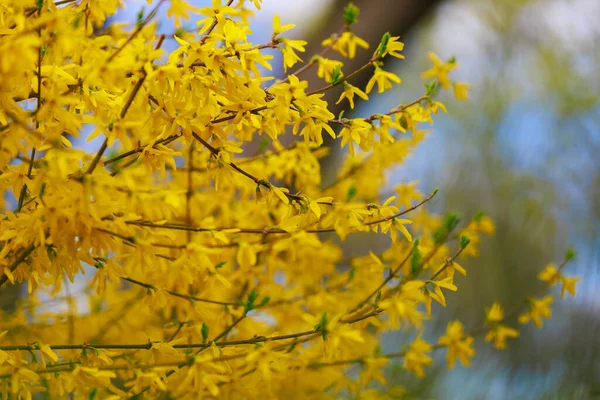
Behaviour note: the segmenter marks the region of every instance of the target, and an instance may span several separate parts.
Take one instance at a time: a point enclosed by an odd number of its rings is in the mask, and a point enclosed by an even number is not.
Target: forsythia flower
[[[409,346],[409,348],[404,357],[403,367],[407,370],[414,373],[417,377],[421,378],[425,375],[423,366],[428,366],[432,364],[433,359],[425,353],[431,352],[433,348],[431,345],[420,338],[416,338]]]
[[[394,187],[394,192],[398,195],[399,203],[406,208],[410,207],[413,201],[418,201],[423,199],[423,196],[416,188],[419,182],[417,181],[413,181],[408,183],[398,185]]]
[[[401,83],[401,79],[396,75],[390,72],[385,71],[377,66],[372,77],[367,84],[365,91],[366,93],[370,93],[376,83],[377,83],[378,87],[378,93],[382,93],[386,90],[392,88],[390,81],[399,84]]]
[[[396,37],[390,37],[387,43],[385,51],[383,52],[383,56],[390,55],[397,58],[401,59],[405,58],[403,54],[398,53],[404,49],[404,43],[400,42],[399,40],[399,36]]]
[[[465,335],[463,326],[458,320],[448,323],[446,335],[441,337],[437,343],[448,348],[447,355],[448,368],[452,369],[455,365],[456,358],[458,358],[465,367],[470,366],[470,359],[475,355],[475,351],[473,348],[473,344],[474,340],[473,337]]]
[[[429,52],[428,55],[429,60],[433,63],[433,67],[422,74],[422,79],[436,78],[439,82],[441,87],[448,90],[451,86],[451,82],[448,75],[451,71],[458,67],[458,66],[454,61],[446,62],[441,61],[439,57],[433,52]]]
[[[453,85],[453,89],[455,98],[460,101],[469,99],[468,98],[468,93],[470,89],[470,84],[469,84],[465,82],[455,82]]]
[[[342,69],[343,63],[337,60],[332,60],[319,56],[317,59],[318,65],[317,76],[327,81],[327,82],[331,82],[333,73],[336,68]]]
[[[490,331],[485,335],[485,342],[494,341],[494,346],[498,349],[502,349],[506,348],[506,338],[515,338],[519,336],[519,332],[500,323],[504,318],[504,313],[502,308],[498,303],[494,303],[486,312],[487,323],[490,327]]]
[[[338,37],[333,37],[326,39],[322,42],[322,46],[326,47],[330,46],[337,51],[343,56],[350,59],[354,58],[356,54],[356,50],[357,46],[365,49],[369,49],[369,44],[365,41],[351,32],[345,31]]]
[[[528,304],[529,310],[527,313],[520,315],[519,320],[520,324],[527,324],[530,320],[534,322],[537,329],[541,328],[543,324],[543,318],[548,319],[551,317],[552,313],[550,306],[553,302],[553,297],[548,295],[540,299],[535,299],[533,298],[528,300]]]
[[[305,50],[304,46],[308,43],[302,40],[295,40],[283,38],[276,38],[277,42],[283,44],[282,52],[283,58],[284,71],[296,64],[298,62],[302,61],[300,57],[296,53],[296,51],[304,52]],[[294,27],[293,23],[282,26],[281,25],[279,16],[275,14],[273,23],[274,27],[273,38],[281,33]]]
[[[351,109],[355,108],[354,107],[354,95],[357,95],[364,100],[368,100],[368,95],[358,88],[344,81],[344,90],[335,104],[339,104],[345,97],[349,101]]]

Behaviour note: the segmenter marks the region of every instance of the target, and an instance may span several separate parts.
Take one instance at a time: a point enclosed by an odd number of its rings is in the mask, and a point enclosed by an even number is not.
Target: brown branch
[[[288,234],[288,232],[279,228],[271,228],[267,227],[263,228],[239,228],[235,227],[225,228],[214,228],[192,227],[184,225],[172,224],[158,224],[151,222],[141,220],[139,221],[125,221],[126,224],[158,229],[166,229],[186,231],[199,232],[224,231],[229,230],[235,230],[235,233],[266,234]],[[437,192],[435,189],[428,197],[413,206],[395,214],[387,216],[383,218],[367,222],[362,226],[368,226],[392,220],[408,213],[420,207],[433,198]],[[315,228],[312,229],[301,230],[308,233],[322,233],[335,232],[335,228]]]
[[[368,62],[358,69],[348,75],[343,77],[334,83],[332,83],[318,89],[312,91],[306,94],[308,96],[324,92],[337,86],[343,83],[362,72],[372,65],[376,60],[372,58]]]

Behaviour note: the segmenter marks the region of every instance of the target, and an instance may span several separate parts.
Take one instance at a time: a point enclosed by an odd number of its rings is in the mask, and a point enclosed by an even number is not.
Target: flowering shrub
[[[76,398],[326,398],[349,395],[364,398],[400,398],[404,392],[401,387],[387,387],[383,369],[395,360],[418,377],[426,375],[434,351],[446,352],[448,367],[467,366],[475,355],[473,344],[479,335],[500,349],[519,334],[511,320],[524,310],[515,310],[506,315],[499,304],[489,305],[482,327],[470,330],[454,320],[436,343],[428,343],[423,336],[434,308],[446,306],[446,293],[456,291],[455,273],[467,275],[456,259],[476,255],[481,235],[495,232],[492,220],[481,213],[464,222],[455,215],[439,216],[426,211],[426,205],[437,193],[420,194],[416,182],[396,184],[395,196],[379,198],[389,168],[400,165],[427,134],[424,129],[445,106],[435,99],[437,89],[452,90],[459,101],[467,98],[469,85],[450,78],[456,60],[443,61],[431,52],[433,67],[422,75],[427,81],[423,95],[363,119],[331,114],[322,92],[337,89],[340,101],[354,108],[356,97],[365,101],[402,81],[383,64],[390,58],[402,58],[403,42],[386,33],[373,49],[352,32],[359,10],[351,4],[343,11],[344,29],[324,41],[321,53],[308,58],[303,53],[306,42],[282,37],[292,27],[275,18],[269,43],[249,43],[249,19],[261,1],[214,1],[211,7],[196,8],[181,0],[155,1],[149,14],[140,13],[133,29],[105,22],[118,9],[119,0],[7,0],[0,7],[0,191],[13,193],[14,201],[2,203],[0,235],[0,285],[26,283],[27,292],[13,310],[2,315],[0,347],[0,388],[3,398],[30,398],[34,392],[46,392],[52,399],[73,393]],[[541,287],[518,320],[539,326],[552,314],[546,288],[557,284],[574,296],[577,279],[563,276],[563,266],[574,256],[570,250],[561,266],[550,265],[540,273]],[[356,232],[389,235],[385,252],[347,259],[342,242]],[[328,153],[323,136],[347,150],[335,182],[323,187],[319,160]],[[182,19],[197,18],[197,29],[157,36],[154,16],[164,6],[179,28]],[[410,331],[415,339],[390,353],[381,352],[381,334],[398,328]],[[363,50],[373,54],[357,71],[344,71],[344,62],[326,57],[334,53],[350,59]],[[265,49],[281,50],[285,75],[277,80],[270,75],[272,57]],[[67,290],[77,275],[93,273],[88,292],[75,295]],[[84,131],[87,141],[98,136],[103,143],[91,153],[76,144]],[[314,69],[324,86],[310,91],[301,76]],[[366,70],[373,75],[364,89],[353,84],[353,77]],[[49,312],[40,295],[66,305],[63,311]],[[180,46],[165,58],[161,47],[166,40],[176,40]],[[288,146],[279,141],[287,131],[299,139]],[[86,299],[90,309],[78,311],[76,298]],[[258,139],[258,152],[245,144]],[[358,367],[358,374],[345,374],[350,366]]]

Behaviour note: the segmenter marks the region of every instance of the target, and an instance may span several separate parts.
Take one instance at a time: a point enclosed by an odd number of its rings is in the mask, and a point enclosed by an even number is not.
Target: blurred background
[[[448,306],[429,328],[425,339],[436,341],[450,319],[460,319],[468,329],[480,325],[484,307],[498,300],[509,310],[520,303],[536,284],[536,275],[549,261],[561,262],[568,247],[576,248],[578,256],[564,272],[581,277],[577,297],[557,301],[553,306],[554,317],[540,330],[524,326],[519,340],[512,342],[506,351],[497,351],[479,341],[472,368],[457,367],[449,372],[441,353],[425,380],[415,379],[398,365],[388,369],[389,385],[404,385],[414,397],[448,399],[600,399],[600,135],[600,0],[355,0],[361,11],[355,32],[375,47],[384,31],[403,38],[406,59],[386,62],[386,68],[403,78],[403,84],[356,107],[352,116],[366,116],[418,98],[425,92],[419,74],[430,67],[426,52],[433,49],[443,60],[455,55],[460,66],[452,77],[472,83],[470,101],[458,103],[442,93],[440,99],[448,106],[448,113],[437,117],[432,133],[403,166],[391,172],[388,192],[399,183],[419,180],[418,188],[425,194],[437,187],[441,190],[429,207],[440,212],[454,211],[468,219],[482,209],[497,222],[497,234],[482,241],[480,257],[465,262],[469,275],[457,279],[461,295],[448,294]],[[263,0],[263,10],[257,14],[253,42],[268,43],[271,34],[273,13],[280,14],[283,23],[296,23],[291,35],[310,41],[304,60],[319,51],[321,40],[340,29],[346,0]],[[125,7],[114,19],[132,23],[143,6],[150,9],[145,0],[124,0]],[[399,334],[386,337],[383,351],[398,351],[407,340]],[[363,51],[343,68],[348,73],[364,63],[373,51]],[[336,156],[325,159],[326,179],[335,178]],[[165,19],[161,21],[161,31],[173,33],[173,26]],[[355,85],[363,88],[370,75],[358,75]],[[313,74],[304,75],[316,87],[320,87]],[[169,51],[177,44],[171,40],[162,47]],[[84,145],[95,150],[100,143],[93,141]],[[335,102],[339,93],[332,93],[327,100]],[[202,7],[210,1],[193,1]],[[183,25],[193,27],[193,21]]]

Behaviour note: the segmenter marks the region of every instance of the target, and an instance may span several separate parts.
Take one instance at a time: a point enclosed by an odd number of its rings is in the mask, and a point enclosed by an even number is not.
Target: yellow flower
[[[413,181],[407,183],[398,185],[394,187],[394,192],[396,192],[398,196],[400,204],[401,204],[406,208],[410,208],[413,201],[418,201],[423,199],[423,196],[416,188],[419,182],[417,181]]]
[[[378,87],[378,93],[382,93],[386,90],[392,88],[390,81],[399,84],[401,83],[401,79],[396,75],[390,72],[385,71],[377,66],[373,75],[367,84],[365,91],[366,93],[370,93],[376,83],[377,83]]]
[[[282,43],[283,47],[282,50],[284,71],[296,64],[298,62],[303,60],[296,54],[296,51],[304,52],[305,50],[304,46],[308,43],[302,40],[295,40],[283,38],[279,38],[275,39],[279,34],[293,28],[295,24],[289,24],[281,26],[280,17],[275,14],[273,21],[273,38],[278,43]]]
[[[545,282],[550,286],[557,284],[560,278],[560,274],[555,264],[551,263],[546,265],[545,269],[538,274],[538,279]]]
[[[295,25],[293,24],[287,24],[282,26],[281,24],[280,17],[279,15],[275,14],[273,18],[273,36],[276,36],[282,33],[295,27]]]
[[[487,322],[490,327],[490,331],[486,334],[485,339],[486,342],[494,341],[494,346],[498,349],[502,349],[506,348],[506,342],[507,338],[515,338],[519,336],[519,331],[499,323],[504,319],[504,313],[502,308],[498,303],[494,303],[491,308],[486,311],[486,316]]]
[[[302,40],[294,40],[282,38],[283,39],[278,39],[283,45],[282,51],[283,59],[284,71],[296,64],[298,62],[302,61],[301,58],[294,52],[297,51],[304,52],[305,50],[304,46],[308,43]]]
[[[491,323],[502,321],[504,318],[504,313],[503,309],[501,305],[497,303],[494,303],[486,312],[487,321]]]
[[[458,66],[455,62],[442,62],[438,56],[433,52],[428,52],[428,58],[433,63],[433,67],[422,74],[422,79],[427,79],[434,78],[438,79],[440,86],[445,89],[449,89],[451,86],[451,82],[448,76],[449,72],[450,72]]]
[[[338,136],[342,138],[340,142],[340,147],[342,148],[347,145],[350,156],[354,156],[355,154],[354,144],[360,145],[362,139],[371,128],[371,124],[370,124],[363,119],[357,119],[359,118],[345,121],[342,129],[339,133]]]
[[[561,290],[561,298],[564,298],[565,292],[568,292],[571,296],[575,296],[576,294],[576,284],[582,280],[579,278],[575,278],[571,277],[561,276],[561,281],[562,285]]]
[[[429,281],[428,283],[433,284],[435,288],[433,293],[431,293],[431,297],[444,307],[446,306],[446,301],[443,293],[441,289],[443,288],[449,290],[453,291],[457,291],[457,287],[453,283],[453,277],[448,277],[438,281]]]
[[[403,367],[407,370],[414,373],[417,377],[422,378],[424,375],[424,366],[428,366],[432,364],[433,359],[425,353],[432,352],[432,346],[419,337],[411,343],[407,352],[404,358]]]
[[[350,59],[354,58],[356,54],[356,50],[357,46],[367,50],[369,47],[368,43],[353,33],[348,31],[344,31],[339,37],[331,37],[327,39],[322,42],[322,46],[326,47],[332,45],[333,50],[338,51],[341,55]]]
[[[455,82],[453,85],[454,95],[456,99],[460,101],[467,100],[469,96],[468,95],[471,85],[465,82]]]
[[[536,328],[540,329],[543,325],[543,318],[548,319],[551,317],[552,311],[550,307],[553,301],[552,296],[548,295],[543,298],[539,299],[529,299],[528,304],[529,310],[527,313],[520,315],[519,319],[519,323],[524,324],[528,323],[530,320],[534,322]]]
[[[405,59],[404,55],[398,53],[404,49],[404,43],[400,42],[399,40],[400,36],[395,36],[397,37],[390,37],[387,44],[386,49],[383,55],[382,56],[388,55],[388,54],[392,56],[401,59]]]
[[[359,373],[359,377],[360,381],[363,385],[367,385],[371,382],[376,381],[383,385],[387,385],[387,381],[383,373],[383,369],[389,364],[390,360],[381,356],[376,358],[368,358],[364,360],[364,366],[363,370]]]
[[[512,328],[508,327],[504,325],[498,324],[487,333],[485,337],[486,342],[494,341],[494,347],[498,349],[506,349],[506,342],[507,338],[516,338],[519,336],[519,332]]]
[[[358,88],[344,81],[344,90],[335,104],[339,104],[345,97],[349,101],[351,109],[355,108],[354,107],[354,95],[356,94],[361,98],[366,101],[368,100],[368,95]]]
[[[448,350],[447,355],[448,368],[450,369],[454,368],[456,359],[457,357],[466,368],[470,365],[470,359],[475,355],[475,351],[473,348],[473,344],[474,340],[473,337],[465,335],[463,325],[458,321],[453,321],[448,324],[446,333],[447,334],[439,338],[438,343],[443,346],[446,346]]]
[[[216,19],[218,23],[218,26],[223,26],[224,23],[228,15],[230,16],[237,15],[239,11],[234,8],[229,6],[225,6],[221,4],[221,0],[212,0],[212,7],[205,7],[200,9],[199,13],[207,17],[195,23],[199,26],[203,26],[202,27],[199,32],[201,34],[205,33],[213,23],[214,19]]]
[[[332,76],[333,72],[336,68],[340,68],[344,65],[341,61],[328,59],[320,56],[316,59],[318,60],[318,65],[317,76],[323,79],[328,82],[332,82]]]

